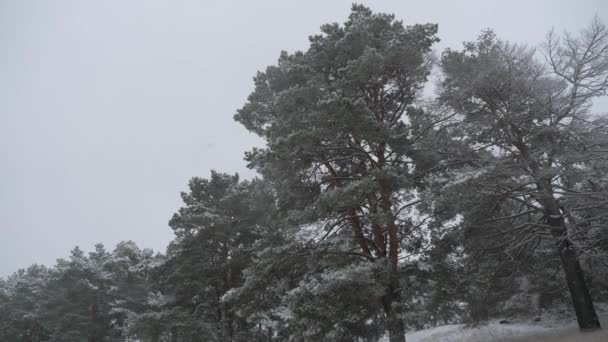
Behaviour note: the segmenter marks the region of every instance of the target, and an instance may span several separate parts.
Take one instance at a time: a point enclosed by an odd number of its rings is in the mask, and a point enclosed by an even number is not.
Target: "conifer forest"
[[[395,16],[355,4],[343,22],[323,24],[303,51],[277,52],[278,61],[255,74],[250,94],[243,103],[235,104],[234,120],[246,131],[256,134],[263,143],[245,153],[246,163],[258,176],[250,178],[216,170],[184,180],[183,204],[168,220],[174,237],[165,251],[153,251],[130,241],[87,249],[73,248],[53,265],[35,264],[0,279],[0,342],[202,342],[417,341],[410,333],[454,324],[472,329],[492,321],[505,327],[524,322],[542,323],[558,311],[576,326],[578,340],[601,333],[608,302],[608,115],[594,105],[608,94],[608,28],[598,15],[576,32],[548,31],[544,43],[535,46],[504,40],[493,31],[480,26],[477,37],[464,37],[460,48],[435,49],[441,38],[437,23],[408,23]]]

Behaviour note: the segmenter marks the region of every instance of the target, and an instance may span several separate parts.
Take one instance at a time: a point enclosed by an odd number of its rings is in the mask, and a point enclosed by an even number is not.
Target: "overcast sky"
[[[124,1],[50,1],[0,0],[0,277],[36,262],[51,265],[76,245],[88,251],[98,241],[111,248],[120,240],[134,240],[141,246],[163,251],[173,234],[166,222],[180,205],[179,192],[185,190],[190,176],[208,176],[210,169],[252,176],[242,158],[244,151],[260,142],[231,118],[252,90],[252,75],[275,62],[281,50],[293,51],[307,48],[307,37],[318,32],[318,26],[328,22],[345,22],[352,1]],[[502,39],[537,44],[551,27],[576,31],[585,26],[596,13],[608,23],[608,0],[534,1],[461,1],[400,0],[396,1],[363,1],[376,11],[392,12],[407,24],[429,22],[438,23],[441,42],[437,48],[459,47],[462,41],[474,39],[482,28],[491,27]]]

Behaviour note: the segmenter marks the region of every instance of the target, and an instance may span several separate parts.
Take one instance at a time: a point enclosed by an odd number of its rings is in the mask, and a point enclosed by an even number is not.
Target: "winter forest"
[[[260,176],[250,180],[217,171],[190,179],[181,207],[168,222],[175,235],[165,252],[154,252],[128,240],[109,249],[100,244],[89,254],[77,247],[53,266],[32,265],[0,280],[0,342],[86,342],[119,341],[174,342],[383,341],[410,342],[410,332],[456,324],[471,328],[499,320],[503,326],[524,322],[540,324],[557,315],[577,326],[581,336],[599,336],[608,298],[608,116],[593,105],[608,92],[608,27],[597,17],[576,33],[547,32],[545,44],[530,46],[502,40],[489,28],[456,49],[435,50],[438,26],[432,23],[406,24],[391,14],[377,13],[362,5],[355,5],[343,23],[323,24],[305,51],[281,52],[277,62],[255,75],[251,94],[235,113],[234,120],[263,139],[264,145],[246,152],[245,161]]]

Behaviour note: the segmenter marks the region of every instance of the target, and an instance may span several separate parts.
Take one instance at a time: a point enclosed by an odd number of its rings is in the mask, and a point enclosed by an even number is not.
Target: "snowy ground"
[[[579,342],[608,342],[608,312],[604,311],[600,316],[605,331],[594,333],[588,333],[582,334],[578,332],[578,328],[575,320],[571,318],[544,317],[541,322],[521,322],[506,324],[501,324],[495,321],[476,327],[466,327],[460,324],[442,326],[408,333],[406,338],[407,342],[488,342],[492,341],[503,342],[547,342],[551,341],[560,342],[574,341]],[[388,337],[381,341],[388,342]]]
[[[588,334],[580,334],[575,323],[560,327],[549,327],[532,324],[501,324],[494,322],[474,328],[468,328],[461,325],[453,325],[443,326],[411,333],[407,334],[407,342],[478,342],[501,341],[507,342],[548,341],[560,341],[593,342],[608,341],[608,332]]]

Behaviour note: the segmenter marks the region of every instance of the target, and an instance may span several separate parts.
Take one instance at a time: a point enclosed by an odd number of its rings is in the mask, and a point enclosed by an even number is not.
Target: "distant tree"
[[[162,315],[157,313],[155,309],[163,302],[163,297],[153,276],[153,272],[164,260],[164,256],[158,254],[156,255],[149,249],[140,249],[133,241],[124,241],[117,244],[110,257],[104,264],[104,268],[109,274],[112,285],[108,291],[109,298],[111,298],[109,313],[113,330],[112,338],[119,339],[134,336],[138,338],[148,338],[152,341],[158,341],[164,330],[162,322],[152,322],[154,317],[159,316],[158,320],[162,320]]]
[[[158,291],[157,282],[151,277],[152,271],[164,260],[162,255],[154,255],[151,250],[140,250],[134,242],[120,242],[112,253],[107,252],[101,243],[95,246],[95,250],[87,255],[77,247],[73,249],[69,259],[59,259],[56,265],[51,268],[35,265],[11,275],[6,281],[0,279],[0,340],[29,342],[56,341],[66,342],[73,341],[126,341],[132,337],[140,338],[141,329],[135,333],[136,318],[154,304],[154,298],[163,296]],[[153,328],[148,328],[143,336],[148,337]]]
[[[43,266],[33,265],[25,270],[20,270],[11,276],[5,281],[0,280],[0,340],[7,341],[39,342],[48,338],[49,331],[44,321],[44,304],[47,300],[46,295],[47,288],[50,275],[50,270]]]
[[[167,294],[174,298],[174,302],[170,305],[176,317],[189,317],[186,321],[177,322],[176,327],[180,334],[196,336],[203,334],[211,341],[248,341],[250,327],[245,317],[237,314],[237,309],[222,299],[228,291],[243,285],[243,270],[251,264],[251,247],[259,237],[259,226],[265,219],[267,206],[273,206],[273,202],[264,202],[266,198],[260,196],[261,181],[240,181],[238,175],[230,175],[212,172],[210,179],[194,178],[189,183],[189,192],[181,194],[185,204],[171,219],[170,226],[175,230],[176,238],[168,250],[168,259],[162,267],[162,282]]]
[[[109,273],[103,268],[103,264],[111,257],[102,244],[97,244],[95,250],[88,257],[77,247],[72,250],[69,260],[59,259],[48,285],[48,299],[45,303],[45,320],[52,332],[50,341],[74,342],[78,341],[99,342],[112,335],[112,329],[110,313],[110,305],[111,299],[108,292],[112,285]]]

